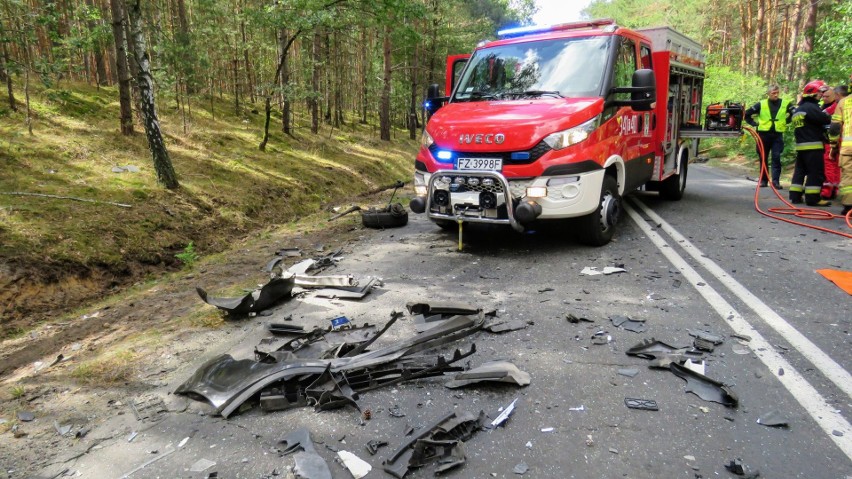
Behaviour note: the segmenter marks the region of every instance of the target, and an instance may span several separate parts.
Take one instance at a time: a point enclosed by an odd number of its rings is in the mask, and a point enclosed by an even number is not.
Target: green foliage
[[[10,396],[15,400],[23,398],[25,396],[26,392],[25,388],[21,385],[15,385],[17,386],[13,386],[10,390]]]
[[[812,77],[822,79],[831,85],[848,84],[852,68],[850,61],[852,57],[852,14],[852,2],[844,1],[831,3],[830,11],[819,20],[815,35],[815,42],[813,50],[807,59]]]
[[[175,256],[186,268],[190,268],[196,263],[199,257],[195,249],[194,244],[191,240],[184,249],[182,253],[176,254]]]

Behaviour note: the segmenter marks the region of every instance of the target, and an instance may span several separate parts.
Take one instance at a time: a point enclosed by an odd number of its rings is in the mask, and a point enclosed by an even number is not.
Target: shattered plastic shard
[[[525,386],[530,384],[531,378],[529,374],[519,369],[513,363],[506,361],[491,361],[480,366],[463,372],[456,375],[454,379],[444,384],[449,388],[457,388],[485,381],[492,382],[496,382],[511,383],[520,386]]]
[[[691,392],[706,401],[716,402],[728,407],[736,408],[738,404],[738,399],[734,393],[728,387],[717,381],[716,381],[696,372],[672,362],[670,369],[675,375],[687,381],[686,392]]]
[[[233,316],[241,316],[253,312],[257,312],[266,309],[282,299],[290,297],[294,285],[294,281],[293,277],[283,278],[277,277],[272,279],[265,285],[240,298],[217,298],[209,297],[206,291],[200,287],[196,287],[197,292],[203,301],[220,309]]]
[[[497,427],[503,424],[509,417],[512,413],[515,407],[516,401],[517,403],[518,398],[516,398],[505,408],[501,414],[490,423],[490,427],[493,428]]]
[[[310,479],[331,479],[332,476],[327,464],[323,458],[318,455],[315,449],[308,430],[303,427],[292,432],[280,441],[285,447],[284,454],[288,454],[299,451],[294,457],[295,463],[294,472],[297,478]]]
[[[349,471],[353,475],[354,479],[360,479],[368,474],[372,470],[372,466],[349,451],[342,450],[337,453],[344,465]]]
[[[629,398],[625,398],[624,402],[627,407],[632,409],[636,409],[654,411],[658,411],[658,406],[656,401],[649,399]]]
[[[773,410],[759,417],[756,422],[759,424],[771,427],[776,427],[785,428],[789,426],[788,421],[778,410]]]

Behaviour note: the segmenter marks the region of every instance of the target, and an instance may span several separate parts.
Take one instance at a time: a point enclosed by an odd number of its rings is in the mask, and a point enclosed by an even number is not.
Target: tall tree
[[[391,47],[391,26],[389,22],[384,28],[382,44],[383,46],[383,71],[381,97],[379,107],[380,129],[380,139],[386,141],[391,141],[390,103],[392,66]]]
[[[128,11],[134,46],[134,60],[138,66],[139,73],[137,79],[140,97],[140,107],[149,147],[152,155],[158,182],[168,189],[175,189],[180,186],[163,139],[156,110],[153,78],[150,71],[150,60],[146,47],[142,24],[141,0],[130,0]]]
[[[131,85],[131,77],[128,69],[126,43],[124,21],[125,15],[124,11],[123,0],[110,0],[110,4],[112,13],[112,28],[114,40],[115,52],[115,64],[118,81],[120,112],[120,130],[123,135],[132,135],[134,131],[132,112]]]

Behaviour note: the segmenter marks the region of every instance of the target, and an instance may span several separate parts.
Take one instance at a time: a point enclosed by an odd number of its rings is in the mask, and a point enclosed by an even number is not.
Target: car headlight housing
[[[559,150],[581,142],[585,140],[598,128],[600,119],[600,114],[591,120],[569,129],[554,133],[546,137],[543,141],[554,150]]]
[[[419,196],[425,196],[428,190],[427,183],[426,175],[420,172],[415,172],[414,179],[414,187],[415,193]]]
[[[429,148],[433,143],[434,145],[434,141],[430,134],[425,130],[424,129],[421,139],[421,145],[425,148]]]

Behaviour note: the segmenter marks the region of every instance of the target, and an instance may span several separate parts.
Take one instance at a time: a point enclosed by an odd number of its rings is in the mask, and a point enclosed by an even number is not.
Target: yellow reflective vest
[[[768,98],[760,102],[761,107],[758,116],[758,131],[770,131],[774,122],[776,132],[784,132],[787,124],[787,111],[789,107],[790,101],[786,99],[781,99],[781,104],[776,114],[776,118],[772,117]]]
[[[832,116],[832,122],[841,124],[839,144],[842,149],[852,149],[852,103],[847,101],[848,97],[839,102]]]

